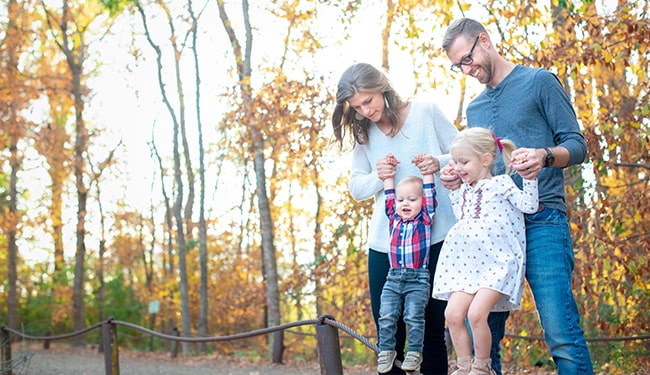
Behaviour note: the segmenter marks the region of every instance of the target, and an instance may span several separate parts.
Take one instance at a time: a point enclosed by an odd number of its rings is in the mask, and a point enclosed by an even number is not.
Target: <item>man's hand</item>
[[[517,172],[523,179],[534,179],[541,170],[543,168],[546,155],[546,152],[542,149],[520,148],[513,151],[511,157],[511,162],[509,167]]]
[[[446,188],[450,190],[456,190],[461,186],[462,182],[460,178],[455,171],[455,165],[454,161],[450,160],[448,164],[440,170],[440,178],[442,185]]]

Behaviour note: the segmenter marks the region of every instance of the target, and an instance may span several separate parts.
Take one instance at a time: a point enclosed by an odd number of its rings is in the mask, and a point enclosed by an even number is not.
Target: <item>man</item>
[[[484,26],[475,20],[463,18],[451,23],[445,34],[442,47],[452,63],[452,70],[471,76],[486,86],[483,92],[468,105],[467,112],[468,127],[481,126],[493,129],[495,136],[512,140],[519,148],[512,153],[514,159],[527,161],[513,166],[519,174],[512,177],[520,188],[523,178],[538,177],[540,206],[537,213],[526,215],[526,277],[532,290],[546,340],[560,375],[593,375],[593,369],[583,330],[580,326],[578,310],[572,291],[572,276],[574,257],[566,213],[563,168],[583,162],[587,154],[586,143],[580,131],[575,112],[566,93],[557,77],[545,69],[537,69],[518,65],[506,60],[496,51]],[[501,375],[499,351],[508,313],[490,313],[489,321],[492,334],[491,366]],[[452,177],[442,183],[448,188],[460,182]],[[501,163],[500,174],[505,169]]]

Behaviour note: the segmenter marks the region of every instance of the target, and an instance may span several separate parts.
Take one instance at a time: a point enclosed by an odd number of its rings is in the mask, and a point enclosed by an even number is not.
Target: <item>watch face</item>
[[[548,154],[545,161],[546,166],[550,166],[554,164],[555,158],[553,154]]]

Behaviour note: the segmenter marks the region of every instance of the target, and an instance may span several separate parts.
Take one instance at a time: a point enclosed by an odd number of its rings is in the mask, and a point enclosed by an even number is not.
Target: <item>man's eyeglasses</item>
[[[472,64],[474,60],[473,59],[472,55],[475,48],[479,40],[480,36],[481,35],[477,36],[470,50],[468,55],[463,58],[459,63],[451,65],[451,70],[454,72],[462,72],[462,69],[463,65],[468,66]]]

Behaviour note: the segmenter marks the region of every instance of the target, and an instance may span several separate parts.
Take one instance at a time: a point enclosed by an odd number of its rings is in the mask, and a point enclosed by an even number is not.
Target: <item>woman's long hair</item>
[[[341,148],[343,144],[343,140],[348,132],[352,134],[352,143],[364,144],[368,142],[368,131],[371,121],[364,117],[360,120],[354,116],[358,113],[348,104],[348,99],[358,93],[382,93],[386,104],[384,113],[391,125],[390,137],[398,132],[401,125],[399,115],[405,104],[391,85],[385,73],[366,63],[358,63],[351,66],[344,72],[339,81],[336,96],[336,105],[332,117],[332,122],[335,138]]]

